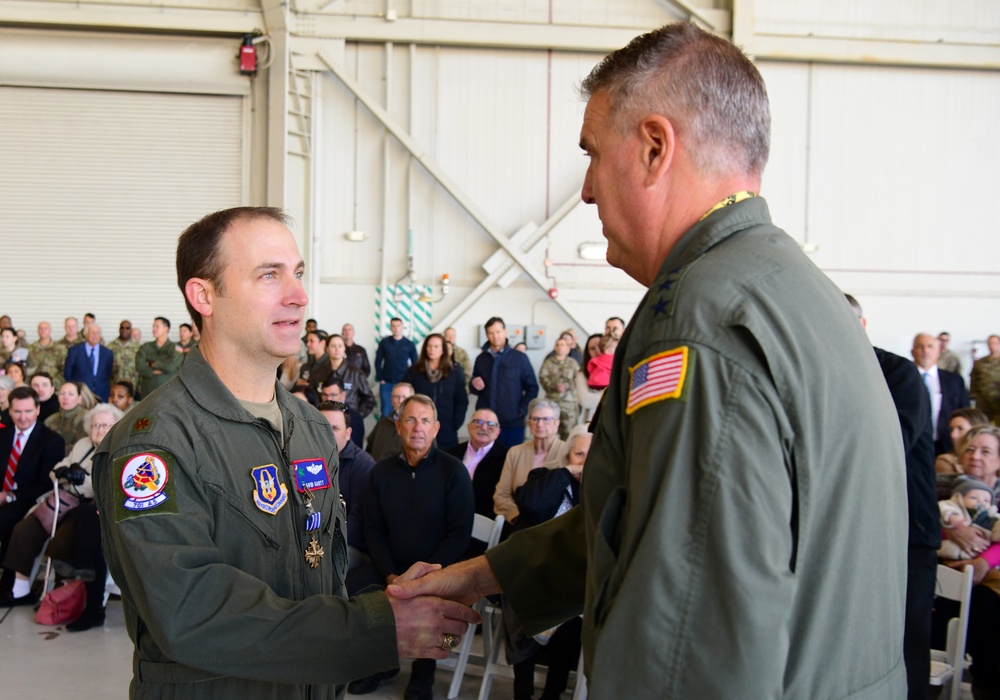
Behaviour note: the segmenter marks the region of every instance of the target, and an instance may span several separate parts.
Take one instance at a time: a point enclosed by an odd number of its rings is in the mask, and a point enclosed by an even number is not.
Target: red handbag
[[[44,625],[58,625],[72,622],[76,620],[82,615],[86,602],[86,589],[85,584],[82,580],[77,579],[66,582],[55,588],[44,597],[34,617],[36,623]]]

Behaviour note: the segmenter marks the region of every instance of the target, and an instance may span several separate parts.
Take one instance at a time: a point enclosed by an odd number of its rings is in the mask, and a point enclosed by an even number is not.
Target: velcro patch
[[[117,522],[145,515],[178,514],[178,507],[174,492],[174,485],[170,477],[176,465],[175,459],[171,453],[161,450],[149,450],[117,458],[114,462],[114,473],[119,475],[121,491],[115,498],[115,518]]]
[[[626,404],[626,414],[630,415],[642,408],[653,403],[665,400],[682,398],[686,378],[689,371],[689,360],[693,360],[693,350],[684,345],[677,348],[656,354],[631,367],[628,397]]]

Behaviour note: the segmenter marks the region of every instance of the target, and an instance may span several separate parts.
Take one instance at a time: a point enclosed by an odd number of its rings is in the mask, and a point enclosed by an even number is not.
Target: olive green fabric
[[[772,225],[765,202],[757,197],[718,210],[691,228],[674,247],[625,332],[597,418],[594,439],[583,473],[581,505],[560,518],[511,538],[486,554],[507,596],[530,634],[582,610],[589,690],[595,698],[903,698],[907,692],[902,653],[908,518],[901,434],[894,408],[867,338],[840,291],[799,251],[797,243]],[[690,351],[682,382],[679,398],[656,399],[628,415],[631,371],[659,354],[684,348]]]
[[[339,496],[336,446],[328,424],[316,410],[275,386],[284,422],[285,445],[271,426],[244,410],[195,348],[175,381],[139,404],[128,420],[120,422],[100,447],[94,461],[95,494],[101,510],[104,545],[109,569],[122,591],[127,629],[136,646],[132,698],[341,698],[347,681],[398,665],[393,614],[383,591],[346,598],[344,581],[347,565],[344,507]],[[310,539],[305,530],[306,509],[291,472],[291,461],[325,459],[332,487],[315,491],[314,509],[323,516],[317,539],[325,553],[317,568],[310,568],[304,554]],[[254,503],[258,487],[251,471],[265,465],[276,465],[278,486],[287,488],[287,500],[271,515]],[[125,507],[130,494],[168,496],[161,504],[136,510]],[[136,491],[136,460],[149,459],[156,469],[142,473],[148,490]]]

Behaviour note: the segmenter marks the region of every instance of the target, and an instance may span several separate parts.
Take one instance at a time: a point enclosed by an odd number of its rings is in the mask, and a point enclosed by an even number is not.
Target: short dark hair
[[[861,306],[857,299],[850,294],[845,293],[845,297],[848,303],[859,320],[863,317],[863,311]]]
[[[613,321],[617,321],[623,325],[624,326],[626,325],[623,319],[619,317],[614,316],[607,318],[606,323]]]
[[[346,404],[342,402],[332,401],[322,401],[317,408],[321,412],[341,412],[345,417],[347,427],[351,427],[350,407]]]
[[[33,374],[31,378],[32,380],[36,377],[39,377],[47,379],[54,385],[55,383],[53,378],[48,372],[42,371],[38,371]]]
[[[397,321],[402,324],[403,322],[401,318],[397,317],[392,317],[390,320],[390,324],[395,321]]]
[[[492,326],[498,323],[504,328],[506,328],[504,321],[501,317],[491,317],[485,324],[484,328],[488,330]]]
[[[340,377],[333,375],[329,375],[322,383],[321,388],[323,389],[328,388],[335,385],[339,387],[342,391],[346,391],[343,381]]]
[[[88,312],[83,315],[85,319],[89,317],[90,318],[96,321],[96,317],[92,312]]]
[[[154,322],[159,321],[165,325],[166,325],[168,329],[170,329],[171,325],[170,321],[167,318],[160,316],[154,318]]]
[[[32,399],[35,406],[38,407],[40,403],[39,397],[36,391],[29,386],[22,386],[13,389],[8,396],[8,403],[11,404],[15,400]]]
[[[282,210],[274,207],[236,207],[215,212],[206,216],[189,226],[181,235],[178,241],[176,260],[177,282],[190,315],[196,325],[202,328],[202,317],[192,306],[187,299],[185,291],[186,282],[193,278],[200,278],[211,282],[219,294],[224,293],[222,278],[223,261],[220,254],[222,237],[236,222],[263,219],[270,219],[286,226],[290,226],[290,220]]]
[[[187,328],[188,330],[193,332],[193,328],[191,324],[187,323],[183,323],[181,324],[180,324],[179,328]]]
[[[135,387],[133,383],[129,380],[122,379],[114,382],[113,386],[121,386],[125,389],[127,393],[130,398],[135,398]]]

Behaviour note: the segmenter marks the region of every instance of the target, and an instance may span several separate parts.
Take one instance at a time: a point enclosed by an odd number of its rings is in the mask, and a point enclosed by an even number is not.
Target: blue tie
[[[91,362],[92,368],[92,372],[93,376],[96,376],[98,372],[97,359],[98,361],[98,354],[96,348],[88,346],[88,356]]]

